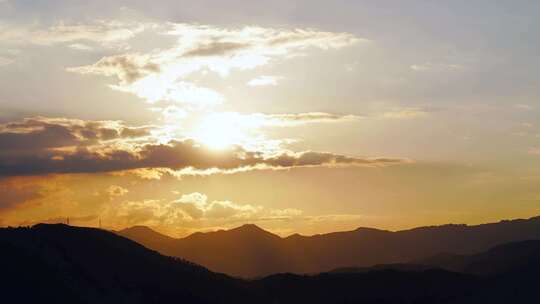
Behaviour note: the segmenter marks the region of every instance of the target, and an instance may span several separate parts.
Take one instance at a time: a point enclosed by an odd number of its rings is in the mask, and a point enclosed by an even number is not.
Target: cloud
[[[69,147],[81,147],[93,145],[103,141],[108,141],[120,139],[144,137],[150,135],[150,127],[128,127],[117,121],[86,121],[74,119],[37,117],[23,119],[22,121],[0,124],[0,156],[4,156],[14,151],[15,154],[27,153],[50,149],[57,149]]]
[[[305,124],[310,123],[322,123],[343,122],[347,122],[354,121],[360,119],[360,116],[354,115],[346,115],[330,113],[322,112],[309,112],[305,113],[285,114],[251,114],[256,116],[258,115],[264,119],[268,125],[284,126]]]
[[[201,193],[196,192],[188,194],[183,194],[179,199],[174,202],[179,204],[177,206],[183,210],[190,218],[195,219],[201,219],[204,215],[204,210],[206,206],[207,202],[207,196]]]
[[[338,166],[345,165],[380,166],[401,163],[406,160],[390,158],[360,158],[325,152],[308,151],[298,152],[283,150],[271,152],[247,150],[241,146],[235,146],[222,150],[211,150],[191,139],[171,140],[167,143],[158,143],[147,137],[149,131],[145,128],[128,127],[119,122],[109,121],[86,121],[67,119],[55,119],[39,117],[0,125],[0,175],[6,176],[29,175],[38,175],[54,173],[85,173],[106,172],[150,168],[162,168],[174,170],[190,170],[194,172],[208,170],[216,173],[258,169],[278,169],[311,166]]]
[[[223,103],[224,99],[223,95],[211,89],[198,86],[190,82],[178,81],[180,82],[173,83],[168,87],[162,87],[162,85],[168,86],[166,82],[162,83],[158,78],[152,76],[133,84],[128,87],[122,86],[111,86],[116,90],[133,93],[139,97],[144,99],[149,103],[154,103],[165,100],[181,104],[190,106],[193,108],[198,109]]]
[[[110,57],[105,57],[94,64],[90,66],[86,66],[68,69],[68,71],[77,72],[83,74],[101,74],[107,76],[116,76],[124,83],[131,83],[148,75],[154,73],[158,73],[160,69],[159,65],[150,61],[148,56],[136,55],[118,55]]]
[[[164,34],[177,38],[175,45],[167,49],[158,49],[145,53],[136,52],[105,57],[93,64],[66,69],[73,73],[113,76],[118,79],[118,83],[110,87],[114,89],[132,93],[150,102],[163,101],[182,103],[194,103],[213,104],[220,103],[223,99],[218,93],[206,88],[200,87],[188,81],[188,77],[196,72],[209,71],[217,73],[223,77],[227,76],[232,70],[247,70],[268,64],[272,61],[302,55],[312,49],[328,50],[342,48],[361,40],[351,34],[299,29],[290,30],[258,27],[224,28],[206,25],[186,24],[169,24]],[[198,100],[193,100],[196,95],[205,97]],[[211,102],[204,101],[207,97]]]
[[[131,201],[118,202],[115,206],[107,206],[101,215],[106,219],[114,219],[119,226],[141,225],[158,226],[172,225],[175,226],[197,226],[203,222],[207,225],[218,225],[242,222],[270,221],[271,220],[281,221],[302,216],[302,211],[297,209],[270,209],[250,204],[241,204],[226,200],[212,200],[211,202],[205,194],[194,192],[195,193],[183,194],[178,200],[153,200]]]
[[[5,44],[30,44],[48,46],[59,44],[78,42],[86,41],[107,47],[118,47],[117,43],[129,40],[146,29],[154,25],[134,22],[109,21],[97,20],[91,23],[70,23],[60,22],[47,28],[37,28],[37,26],[26,27],[10,26],[0,26],[0,40]]]
[[[90,51],[94,49],[92,47],[85,44],[80,43],[77,43],[69,45],[69,47],[75,50],[86,51]]]
[[[276,76],[266,76],[262,75],[264,76],[259,76],[247,82],[246,85],[255,87],[256,86],[275,86],[278,84],[278,80],[282,77]]]
[[[120,186],[114,185],[109,186],[106,191],[109,196],[112,197],[118,197],[126,195],[129,191],[129,190]]]
[[[417,64],[411,65],[410,68],[414,71],[418,72],[439,71],[453,71],[462,70],[465,68],[463,65],[457,64],[435,63],[432,63],[428,62],[427,63]]]
[[[345,115],[332,113],[318,112],[294,113],[269,114],[261,113],[256,113],[244,114],[236,112],[215,112],[206,116],[202,123],[203,127],[213,128],[218,127],[224,129],[231,129],[230,132],[239,131],[253,131],[265,127],[287,127],[315,123],[335,123],[357,121],[361,117],[354,115]]]
[[[406,119],[424,117],[428,115],[428,111],[418,108],[408,108],[404,109],[399,109],[391,111],[386,112],[382,114],[383,119],[384,118],[397,119]]]
[[[179,228],[185,232],[189,231],[212,230],[221,229],[225,227],[233,227],[246,223],[256,223],[277,224],[281,225],[285,222],[295,225],[304,222],[309,224],[326,223],[350,223],[355,226],[360,220],[365,220],[366,216],[351,214],[305,215],[302,210],[293,208],[276,209],[250,204],[239,203],[227,200],[210,200],[204,193],[195,192],[183,195],[177,200],[149,200],[117,202],[113,205],[108,205],[99,216],[106,222],[111,223],[116,227],[123,227],[137,225],[144,225],[161,229],[168,230],[175,235]]]
[[[198,192],[194,192],[194,193],[187,194],[183,194],[177,201],[177,202],[182,203],[188,203],[193,204],[199,207],[204,207],[202,206],[206,205],[207,200],[207,196],[203,194]]]
[[[250,205],[242,205],[234,203],[230,201],[215,201],[209,202],[207,196],[201,193],[196,192],[194,193],[181,195],[181,198],[175,201],[177,207],[183,210],[191,219],[196,220],[204,218],[209,219],[222,219],[235,217],[236,218],[243,218],[250,217],[262,210],[264,208]]]
[[[235,51],[247,48],[250,45],[246,43],[230,42],[226,42],[212,41],[214,42],[200,44],[198,47],[184,53],[183,56],[188,57],[195,57],[218,56],[223,56],[231,53]]]
[[[352,122],[361,118],[355,115],[345,115],[330,113],[318,112],[296,113],[274,114],[254,113],[246,114],[235,112],[214,112],[203,116],[194,126],[191,130],[186,131],[188,136],[196,139],[205,145],[216,148],[222,148],[236,144],[253,149],[266,150],[271,150],[280,149],[282,144],[293,139],[279,139],[271,140],[267,139],[263,131],[264,128],[277,127],[291,127],[308,124],[317,123],[335,123]]]
[[[246,205],[242,205],[229,201],[214,201],[209,204],[206,210],[204,215],[206,218],[223,219],[233,218],[240,219],[249,219],[258,214],[263,208],[259,206]]]

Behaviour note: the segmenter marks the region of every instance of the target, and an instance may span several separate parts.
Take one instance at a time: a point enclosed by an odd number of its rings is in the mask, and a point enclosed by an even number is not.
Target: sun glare
[[[220,150],[229,148],[236,144],[239,144],[248,139],[248,130],[232,116],[228,115],[209,115],[203,119],[199,126],[194,133],[194,138],[206,146],[212,149]]]

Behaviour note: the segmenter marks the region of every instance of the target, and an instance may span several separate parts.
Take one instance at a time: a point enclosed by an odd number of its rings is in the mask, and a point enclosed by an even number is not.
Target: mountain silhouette
[[[177,239],[162,236],[149,238],[150,232],[138,233],[131,228],[117,232],[165,255],[181,257],[202,265],[214,271],[240,277],[258,277],[285,272],[301,274],[323,272],[345,267],[369,267],[381,264],[396,264],[422,260],[443,253],[458,255],[468,255],[482,252],[503,243],[536,239],[540,239],[540,216],[526,220],[516,220],[472,226],[462,225],[450,225],[423,227],[395,232],[368,228],[359,228],[353,231],[339,232],[309,236],[294,235],[283,238],[265,231],[254,225],[246,225],[230,230],[205,233],[196,233],[185,238]]]
[[[385,264],[375,265],[371,267],[345,267],[332,270],[331,273],[365,273],[376,270],[417,271],[424,271],[434,269],[442,269],[453,272],[483,276],[488,276],[513,273],[523,273],[529,270],[535,269],[540,270],[540,240],[529,240],[504,244],[494,247],[485,252],[471,255],[463,255],[443,253],[418,261],[413,261],[409,263]]]
[[[466,255],[440,254],[418,262],[425,267],[435,267],[452,271],[471,274],[482,275],[494,275],[503,273],[522,272],[533,269],[540,269],[540,240],[530,240],[528,241],[517,242],[499,245],[485,252],[468,256]]]
[[[2,299],[14,299],[13,303],[106,303],[162,303],[173,298],[183,299],[186,303],[225,303],[238,302],[239,295],[244,294],[239,281],[220,274],[213,273],[202,267],[180,259],[163,256],[128,239],[103,230],[88,228],[80,228],[59,224],[39,224],[30,228],[8,228],[0,229],[0,259]]]
[[[173,243],[175,239],[173,238],[157,232],[145,226],[134,226],[123,230],[122,231],[121,235],[130,239],[135,240],[139,243],[144,245],[149,248],[157,248],[164,245],[164,244],[168,244]]]
[[[374,303],[533,303],[536,298],[537,278],[540,273],[540,241],[524,241],[497,246],[485,252],[457,257],[464,273],[426,267],[421,269],[414,265],[378,266],[360,271],[342,271],[312,275],[278,274],[255,280],[243,280],[212,272],[202,267],[178,258],[167,257],[111,232],[90,228],[81,228],[58,224],[40,224],[32,227],[0,229],[0,265],[2,272],[0,279],[0,292],[5,303],[250,303],[292,303]],[[234,230],[232,234],[242,238],[246,235],[259,239],[261,234],[270,239],[274,236],[254,226],[245,226]],[[221,231],[210,235],[220,235],[231,231]],[[200,238],[201,233],[191,237]],[[219,251],[209,254],[220,255]],[[495,266],[489,271],[489,265]]]

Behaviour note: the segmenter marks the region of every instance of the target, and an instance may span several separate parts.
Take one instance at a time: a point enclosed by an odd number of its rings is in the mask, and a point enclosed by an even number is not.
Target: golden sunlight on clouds
[[[285,142],[284,140],[270,140],[266,138],[262,129],[272,127],[290,127],[308,124],[327,123],[354,122],[360,118],[354,115],[343,115],[320,112],[301,113],[293,114],[267,114],[259,113],[243,114],[235,112],[215,112],[206,115],[197,123],[192,132],[188,132],[189,136],[212,148],[219,149],[227,148],[236,145],[240,145],[254,149],[271,150],[282,149],[281,144]]]
[[[401,158],[369,157],[356,157],[327,152],[306,151],[296,152],[282,148],[279,141],[272,150],[266,149],[270,146],[265,140],[244,147],[240,141],[246,136],[243,132],[255,127],[264,116],[256,115],[243,120],[236,120],[236,114],[212,117],[201,125],[201,139],[206,140],[208,145],[222,149],[218,151],[211,150],[192,139],[163,136],[169,127],[164,126],[165,132],[156,126],[131,127],[115,121],[87,121],[57,118],[36,117],[0,125],[0,176],[43,175],[57,173],[94,173],[153,168],[164,168],[172,170],[191,170],[215,173],[265,169],[279,169],[310,166],[384,166],[404,163],[409,161]],[[317,113],[313,114],[316,120],[321,116],[335,120],[335,116]],[[298,116],[285,116],[280,118],[297,120]],[[299,122],[305,122],[303,117]]]
[[[215,105],[223,102],[223,97],[212,89],[198,86],[186,79],[197,72],[208,71],[214,72],[224,78],[233,70],[249,70],[268,64],[272,61],[302,55],[311,49],[338,49],[357,43],[360,39],[348,33],[335,33],[301,29],[291,30],[256,27],[233,28],[229,29],[206,25],[180,24],[170,24],[165,28],[161,28],[162,34],[177,37],[176,45],[168,49],[159,49],[146,53],[130,53],[105,57],[93,64],[84,66],[67,68],[68,71],[83,74],[93,74],[118,77],[119,83],[110,87],[114,89],[132,93],[152,103],[160,100],[195,106]],[[252,84],[261,84],[260,78]],[[264,80],[266,85],[270,78]]]

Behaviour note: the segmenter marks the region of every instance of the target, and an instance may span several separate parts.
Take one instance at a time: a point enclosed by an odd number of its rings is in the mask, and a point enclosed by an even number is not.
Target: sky
[[[394,230],[449,223],[473,224],[540,215],[540,85],[540,1],[365,1],[361,0],[187,1],[133,1],[0,0],[0,226],[31,225],[40,222],[64,222],[69,216],[71,224],[119,229],[140,224],[180,238],[196,231],[209,231],[253,223],[280,235],[321,233],[367,227]]]

